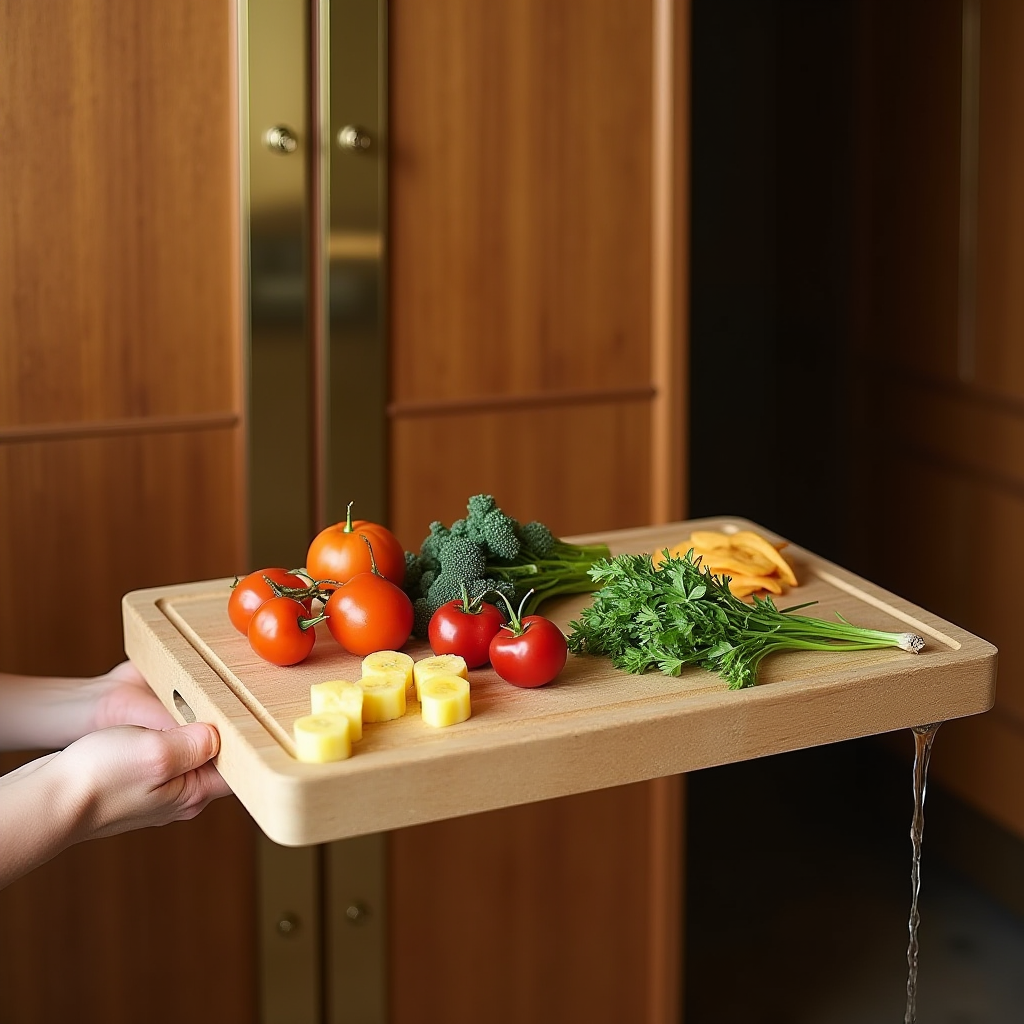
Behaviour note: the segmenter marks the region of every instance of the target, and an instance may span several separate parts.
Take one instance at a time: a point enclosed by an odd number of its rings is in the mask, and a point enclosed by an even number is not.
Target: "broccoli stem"
[[[567,560],[578,561],[593,561],[598,559],[610,557],[610,550],[606,544],[582,545],[569,544],[563,541],[556,541],[548,553],[549,557],[556,554]]]

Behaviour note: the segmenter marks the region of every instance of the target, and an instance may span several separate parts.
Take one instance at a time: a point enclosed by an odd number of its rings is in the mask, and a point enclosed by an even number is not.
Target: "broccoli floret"
[[[463,582],[455,576],[441,572],[433,581],[426,596],[428,604],[432,613],[443,604],[461,597]]]
[[[440,549],[446,544],[450,534],[450,530],[439,521],[435,521],[430,524],[428,537],[424,539],[420,549],[421,556],[431,562],[435,562],[439,560]]]
[[[484,543],[488,552],[494,557],[511,561],[519,555],[521,545],[518,536],[518,523],[499,509],[495,508],[487,514],[483,522]]]
[[[405,555],[405,573],[403,587],[408,591],[414,593],[418,591],[418,585],[423,572],[423,567],[422,562],[419,556],[412,552],[406,550]]]
[[[426,597],[421,597],[413,602],[414,619],[413,626],[413,632],[417,637],[424,638],[428,636],[428,626],[432,614],[430,608],[429,603]]]
[[[465,519],[458,519],[451,524],[450,531],[450,536],[464,539],[469,538],[469,522]]]
[[[520,534],[523,547],[538,557],[543,558],[549,554],[557,543],[557,539],[546,525],[538,521],[531,521],[520,527]]]
[[[468,583],[483,576],[486,568],[486,557],[484,551],[470,540],[452,535],[438,555],[442,574],[452,577],[462,582]]]
[[[493,496],[486,494],[480,494],[472,496],[468,499],[467,508],[469,515],[469,519],[482,523],[483,519],[492,511],[497,508],[497,504]]]
[[[468,514],[465,520],[466,526],[466,536],[475,543],[485,547],[484,521],[487,515],[497,507],[495,500],[491,495],[479,494],[470,498],[467,505]]]
[[[504,594],[513,604],[515,597],[515,585],[509,581],[490,577],[486,577],[467,586],[467,593],[470,600],[474,600],[482,594],[486,595],[484,599],[504,610],[504,606],[497,597],[497,593]]]
[[[419,583],[419,589],[421,594],[426,595],[438,574],[436,570],[432,569],[427,569],[422,572]]]

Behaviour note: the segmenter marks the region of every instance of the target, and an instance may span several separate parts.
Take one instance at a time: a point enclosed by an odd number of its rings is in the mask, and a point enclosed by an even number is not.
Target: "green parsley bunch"
[[[665,558],[656,568],[649,554],[626,554],[596,562],[588,571],[598,589],[594,600],[570,626],[569,647],[574,654],[608,655],[616,667],[638,674],[656,668],[668,675],[678,675],[685,666],[697,666],[720,674],[733,690],[755,685],[760,661],[771,653],[787,650],[845,651],[892,647],[918,654],[925,642],[916,634],[883,632],[854,626],[841,616],[836,623],[792,613],[807,604],[780,611],[770,597],[754,599],[750,605],[731,594],[726,577],[719,577],[693,559],[692,550],[680,558],[664,552]]]

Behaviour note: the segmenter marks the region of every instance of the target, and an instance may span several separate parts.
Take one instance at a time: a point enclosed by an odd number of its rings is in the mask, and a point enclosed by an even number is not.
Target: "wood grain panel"
[[[886,506],[887,524],[877,532],[875,556],[883,584],[989,640],[1000,649],[999,679],[995,707],[1024,730],[1024,651],[1019,643],[1020,621],[1012,583],[1024,574],[1024,492],[1010,491],[987,478],[973,476],[961,466],[924,458],[916,463],[914,474],[884,479],[892,499]]]
[[[938,4],[869,5],[874,21],[861,54],[867,82],[860,143],[866,158],[859,172],[859,193],[863,201],[858,302],[860,347],[875,358],[855,366],[856,420],[850,436],[857,437],[852,548],[857,570],[994,642],[1001,649],[995,710],[975,721],[944,725],[932,762],[935,778],[979,810],[1024,836],[1024,808],[1016,784],[1024,761],[1024,655],[1019,651],[1015,585],[1024,567],[1024,363],[1020,342],[1024,308],[1017,283],[1024,265],[1024,150],[1015,128],[1024,110],[1024,76],[1017,65],[1024,40],[1024,11],[1012,0],[981,0],[976,262],[969,233],[959,234],[966,213],[953,185],[972,154],[960,148],[961,24],[965,4],[948,0]]]
[[[645,524],[650,517],[650,402],[642,401],[393,420],[391,473],[392,527],[408,549],[418,550],[432,520],[439,519],[448,524],[466,514],[466,499],[475,493],[491,493],[510,516],[543,521],[558,535],[589,533]]]
[[[933,386],[918,378],[911,383],[906,380],[890,381],[875,387],[876,399],[886,407],[885,428],[894,431],[909,448],[908,461],[911,465],[915,453],[926,453],[950,466],[959,466],[965,475],[986,479],[994,486],[1024,493],[1024,404],[973,388]]]
[[[245,1022],[256,1021],[255,826],[236,799],[229,797],[210,806],[196,820],[80,844],[0,892],[0,984],[3,1024],[140,1024]],[[8,771],[27,755],[3,755],[0,770]]]
[[[612,1024],[645,1019],[644,990],[622,981],[643,978],[650,951],[638,937],[647,935],[647,853],[650,813],[643,786],[629,786],[392,833],[392,903],[398,911],[392,917],[392,1009],[394,1021],[444,1021],[448,1024],[522,1024],[559,1024],[574,1020]],[[459,960],[458,976],[451,985],[438,985],[437,978],[454,956]]]
[[[875,0],[858,5],[862,28],[858,92],[858,215],[855,223],[857,276],[854,310],[856,344],[882,361],[955,379],[957,368],[958,225],[959,185],[961,0],[908,0],[898,5]]]
[[[0,345],[0,427],[238,410],[240,406],[240,353],[234,28],[234,4],[191,0],[173,4],[105,3],[100,0],[57,0],[43,4],[0,4],[0,120],[5,130],[0,154],[0,320],[8,343]]]
[[[1016,0],[985,0],[981,5],[981,62],[978,173],[982,187],[978,190],[977,306],[975,379],[980,386],[1024,399],[1024,309],[1024,294],[1020,285],[1024,270],[1024,134],[1019,129],[1024,120],[1024,7]]]
[[[996,710],[983,715],[944,724],[933,750],[930,773],[935,781],[1019,837],[1024,835],[1024,788],[1020,784],[1020,767],[1024,762],[1024,726]],[[1011,885],[1020,885],[1019,861],[1007,865],[998,865],[992,872],[986,883],[999,885],[999,875],[1012,874]],[[984,857],[984,851],[980,850],[976,853]]]
[[[47,603],[42,597],[28,614],[23,596],[12,586],[0,592],[0,670],[44,674],[96,674],[124,659],[119,598],[127,591],[141,587],[235,573],[245,568],[246,545],[239,523],[244,521],[239,428],[212,431],[79,439],[0,445],[0,492],[3,496],[4,528],[0,533],[0,579],[42,582],[48,595],[55,581],[79,581],[88,588],[86,614],[59,620],[47,614]]]
[[[392,401],[402,402],[554,390],[646,385],[650,378],[652,5],[618,0],[551,3],[547,0],[486,4],[474,0],[398,1],[390,4],[391,279]]]

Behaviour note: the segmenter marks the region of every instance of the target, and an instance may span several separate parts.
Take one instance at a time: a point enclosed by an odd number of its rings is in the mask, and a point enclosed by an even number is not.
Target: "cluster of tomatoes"
[[[348,652],[361,656],[383,650],[400,650],[408,640],[413,626],[413,604],[401,587],[405,571],[405,549],[388,529],[370,521],[352,520],[350,504],[346,521],[324,529],[310,544],[305,570],[290,571],[275,567],[256,571],[235,582],[227,605],[231,623],[246,636],[255,654],[279,667],[297,664],[310,655],[316,640],[315,624],[324,622],[334,639]],[[520,616],[504,598],[508,620],[497,606],[484,602],[481,596],[472,601],[465,597],[443,604],[430,619],[428,637],[433,654],[459,654],[471,669],[490,663],[502,680],[524,687],[542,686],[555,678],[566,664],[567,646],[563,633],[550,620],[538,615]],[[314,600],[321,609],[314,615]]]
[[[538,615],[521,616],[521,607],[518,613],[501,594],[509,613],[507,622],[499,607],[482,601],[482,596],[472,601],[463,596],[437,608],[428,625],[428,637],[433,654],[456,654],[463,658],[470,669],[490,663],[501,679],[521,687],[537,687],[552,681],[561,671],[567,659],[567,642],[560,629],[548,619]]]
[[[247,636],[254,653],[279,667],[301,663],[313,649],[316,638],[315,625],[323,620],[334,639],[350,653],[362,656],[381,650],[398,650],[408,641],[413,625],[412,603],[401,587],[405,569],[404,549],[388,529],[367,521],[352,521],[350,507],[347,519],[320,532],[309,547],[304,575],[279,568],[259,569],[235,583],[228,602],[229,617],[234,627]],[[318,614],[313,615],[313,601],[320,605]]]

